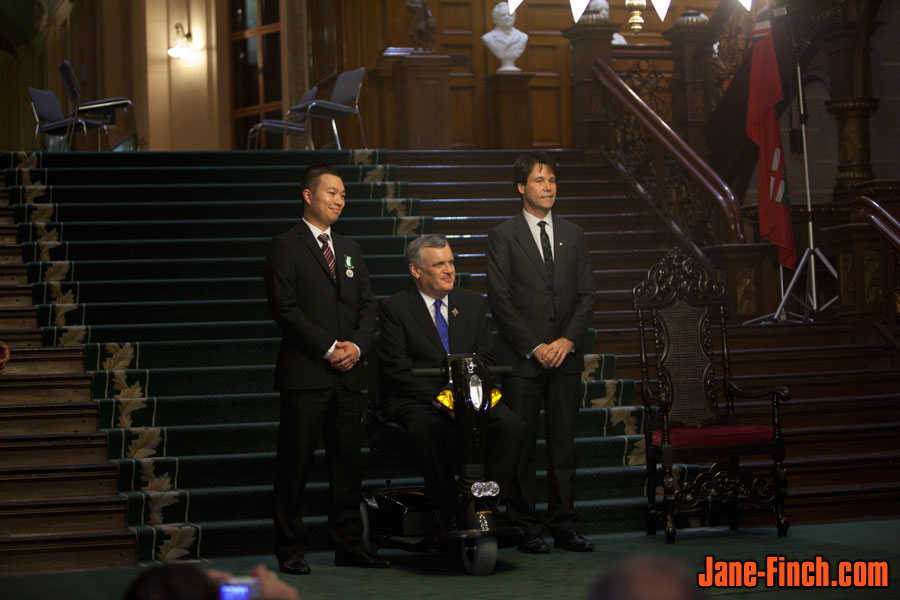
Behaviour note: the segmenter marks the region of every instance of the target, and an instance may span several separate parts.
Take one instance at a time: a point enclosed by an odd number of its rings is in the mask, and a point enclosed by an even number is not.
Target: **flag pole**
[[[787,288],[784,289],[782,267],[779,262],[779,278],[782,291],[782,297],[775,313],[748,321],[747,323],[765,321],[777,321],[786,319],[785,306],[805,267],[809,268],[805,298],[800,301],[804,308],[804,314],[799,320],[804,321],[812,321],[810,309],[814,312],[819,311],[816,277],[816,262],[817,258],[837,281],[838,272],[815,245],[813,223],[806,124],[809,116],[807,110],[801,67],[799,44],[795,34],[787,3],[774,0],[772,13],[774,17],[785,16],[786,18],[794,52],[795,74],[797,81],[802,147],[807,214],[808,245]],[[834,296],[822,308],[826,308],[836,301],[839,296]]]

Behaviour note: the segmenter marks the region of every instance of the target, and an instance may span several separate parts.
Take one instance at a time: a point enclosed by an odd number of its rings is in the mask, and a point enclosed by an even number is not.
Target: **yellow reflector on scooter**
[[[450,410],[453,410],[454,406],[454,403],[452,391],[448,389],[445,389],[438,394],[436,398],[439,403],[444,406]]]
[[[493,388],[491,391],[491,407],[494,407],[501,399],[502,395],[499,389]]]

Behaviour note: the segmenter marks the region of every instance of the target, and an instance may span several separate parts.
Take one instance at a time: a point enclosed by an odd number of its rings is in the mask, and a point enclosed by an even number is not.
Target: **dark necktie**
[[[322,252],[326,262],[328,264],[331,274],[333,280],[336,280],[336,263],[334,255],[329,244],[329,235],[324,233],[318,236],[318,240],[322,242]]]
[[[450,355],[450,345],[448,324],[442,314],[441,310],[442,300],[435,300],[434,306],[435,308],[435,322],[440,339],[444,347],[446,353]]]
[[[546,230],[548,223],[544,221],[541,221],[537,224],[541,227],[540,239],[544,262],[550,279],[552,280],[554,273],[554,267],[552,250],[548,234]]]

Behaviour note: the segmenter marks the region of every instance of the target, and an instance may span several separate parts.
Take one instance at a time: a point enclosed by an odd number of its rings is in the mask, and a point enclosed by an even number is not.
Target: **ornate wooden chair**
[[[647,278],[632,290],[640,343],[642,396],[646,412],[645,435],[647,461],[647,535],[655,535],[659,521],[664,521],[667,543],[675,543],[675,512],[698,512],[709,499],[728,505],[730,529],[738,529],[738,510],[743,506],[766,506],[773,512],[779,536],[786,535],[789,525],[783,509],[787,485],[784,464],[784,443],[780,427],[780,403],[790,399],[788,387],[751,390],[743,390],[731,379],[726,323],[726,289],[700,261],[688,256],[678,248],[670,251],[648,271]],[[772,418],[770,426],[738,424],[734,398],[755,398],[771,396]],[[740,456],[769,455],[773,462],[771,478],[757,476],[740,466]],[[677,483],[673,468],[675,461],[709,465],[691,480]],[[657,465],[661,465],[663,495],[662,510],[656,504]],[[717,321],[721,332],[721,355],[713,351],[713,328]],[[648,354],[645,342],[645,328],[652,325],[655,355]],[[724,403],[718,400],[724,392]]]

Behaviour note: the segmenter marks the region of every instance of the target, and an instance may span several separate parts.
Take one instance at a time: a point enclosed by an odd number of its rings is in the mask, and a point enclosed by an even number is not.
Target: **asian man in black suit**
[[[484,299],[479,293],[454,287],[456,275],[453,253],[446,239],[436,235],[424,235],[410,242],[405,253],[414,285],[384,301],[380,312],[381,340],[379,354],[381,368],[390,380],[390,394],[384,406],[387,418],[403,426],[408,432],[415,451],[414,459],[424,475],[427,497],[438,509],[445,526],[450,526],[456,509],[457,485],[454,476],[457,465],[455,430],[449,416],[434,404],[436,394],[445,386],[440,377],[412,377],[411,368],[440,367],[446,354],[477,353],[489,365],[494,363],[491,351],[492,337],[488,328]],[[511,487],[517,457],[525,432],[525,425],[501,402],[493,408],[490,416],[487,479],[499,482],[501,499]]]
[[[360,359],[372,339],[375,322],[375,300],[360,247],[356,242],[332,232],[331,226],[339,217],[345,205],[345,187],[336,169],[321,164],[307,168],[302,179],[303,219],[294,227],[270,240],[265,263],[265,281],[270,311],[283,332],[276,368],[276,386],[280,393],[280,421],[276,455],[274,495],[275,550],[282,573],[306,574],[311,571],[305,557],[309,539],[302,517],[305,487],[312,467],[318,437],[321,431],[326,449],[331,497],[328,530],[336,546],[335,564],[339,566],[386,567],[389,562],[366,555],[361,539],[362,525],[359,512],[361,492],[360,427],[360,399],[366,376]]]
[[[523,211],[494,228],[488,235],[487,254],[487,281],[489,305],[499,333],[495,353],[499,363],[512,365],[513,373],[503,379],[503,393],[508,406],[525,422],[528,432],[517,468],[516,484],[509,498],[509,515],[514,524],[527,528],[528,536],[518,545],[522,552],[539,554],[551,551],[542,536],[544,526],[535,509],[536,468],[535,451],[539,413],[544,407],[548,463],[548,525],[556,547],[572,551],[591,551],[594,545],[576,532],[577,518],[574,503],[575,453],[574,440],[579,401],[580,374],[584,368],[582,341],[594,309],[591,262],[583,230],[575,224],[552,213],[556,199],[558,167],[553,158],[543,152],[530,152],[517,158],[513,167],[513,181],[523,202]]]

